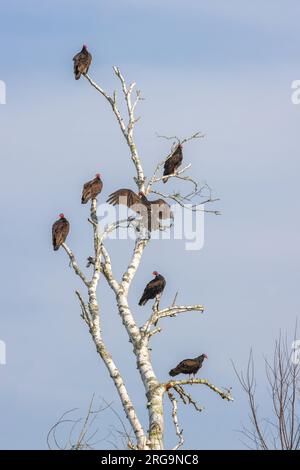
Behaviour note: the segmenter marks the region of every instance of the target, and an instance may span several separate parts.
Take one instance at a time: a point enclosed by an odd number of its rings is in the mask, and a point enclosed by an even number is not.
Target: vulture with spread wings
[[[78,53],[73,57],[74,65],[74,72],[75,78],[76,80],[80,79],[82,73],[83,75],[87,74],[90,66],[91,65],[92,57],[91,53],[87,50],[87,46],[84,44],[81,51]]]
[[[163,176],[166,176],[174,174],[181,164],[183,159],[182,145],[180,143],[175,149],[171,156],[165,161],[164,167],[164,171]],[[163,183],[167,182],[169,178],[163,178]]]
[[[158,230],[161,226],[160,221],[164,219],[173,219],[173,214],[170,205],[161,198],[153,201],[148,200],[144,193],[141,192],[137,194],[133,191],[129,189],[120,189],[109,195],[107,202],[113,205],[123,204],[134,211],[141,216],[143,224],[149,231],[153,231]]]
[[[52,240],[54,251],[57,251],[59,248],[65,241],[69,232],[69,230],[70,226],[68,221],[65,217],[64,214],[60,214],[59,219],[55,222],[54,223],[52,227]]]

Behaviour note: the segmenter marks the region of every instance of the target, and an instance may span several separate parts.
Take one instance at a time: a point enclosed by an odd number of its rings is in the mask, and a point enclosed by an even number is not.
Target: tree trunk
[[[149,434],[150,448],[154,450],[164,450],[164,424],[163,401],[164,389],[158,382],[156,386],[152,386],[147,395],[148,400],[149,420]]]

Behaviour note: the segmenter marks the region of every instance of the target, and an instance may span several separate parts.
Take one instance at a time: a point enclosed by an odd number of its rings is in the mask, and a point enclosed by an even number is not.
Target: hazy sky
[[[0,10],[1,65],[0,77],[7,85],[7,105],[0,105],[1,155],[1,256],[2,278],[0,338],[7,345],[7,365],[0,365],[0,448],[45,448],[48,429],[64,411],[79,406],[78,416],[83,415],[92,395],[114,401],[113,407],[123,416],[113,386],[82,321],[74,291],[79,285],[62,250],[54,253],[51,246],[51,225],[62,210],[71,222],[69,243],[83,266],[91,251],[91,230],[87,221],[88,207],[80,205],[81,185],[99,171],[103,175],[104,189],[101,199],[119,187],[134,187],[132,164],[118,127],[107,104],[85,80],[74,81],[71,58],[86,42],[94,57],[90,75],[109,92],[117,85],[110,66],[119,65],[128,80],[135,80],[146,99],[137,111],[142,117],[136,128],[136,138],[147,176],[168,150],[168,142],[156,138],[156,133],[185,137],[198,130],[207,134],[204,140],[191,142],[184,150],[185,163],[191,162],[193,175],[208,182],[220,199],[221,217],[205,216],[205,244],[201,251],[185,251],[183,241],[153,241],[145,251],[141,267],[132,285],[130,300],[139,325],[145,321],[150,308],[134,307],[154,268],[166,276],[167,284],[161,305],[168,306],[178,289],[180,303],[204,303],[204,315],[193,313],[162,322],[163,332],[153,339],[153,362],[159,378],[166,381],[168,369],[182,359],[206,352],[209,357],[200,374],[219,386],[232,386],[235,401],[229,404],[205,388],[193,387],[193,395],[206,410],[199,415],[190,407],[181,405],[179,414],[188,449],[244,449],[238,430],[247,422],[247,408],[230,363],[232,358],[239,368],[245,367],[250,347],[255,349],[261,409],[268,408],[268,396],[263,387],[263,355],[271,353],[274,341],[280,329],[291,334],[300,309],[299,286],[299,129],[300,107],[291,103],[291,82],[300,78],[299,46],[299,1],[268,1],[132,1],[2,0]],[[122,372],[142,420],[146,422],[145,399],[126,334],[122,330],[111,292],[103,285],[99,290],[105,338]],[[109,241],[116,274],[126,267],[132,243],[127,241]],[[121,427],[113,413],[108,410],[101,414],[99,436],[105,438],[112,425]],[[173,429],[167,417],[166,446],[171,447],[176,441]],[[110,449],[111,445],[104,439],[98,447]],[[171,189],[177,189],[177,183],[169,182]]]

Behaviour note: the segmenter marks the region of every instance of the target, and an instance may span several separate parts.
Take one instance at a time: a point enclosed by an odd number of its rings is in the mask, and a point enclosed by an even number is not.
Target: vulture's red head
[[[60,219],[65,218],[64,214],[62,213],[61,213],[59,214],[59,218],[62,218]]]
[[[83,44],[83,49],[87,50],[88,48],[89,47],[85,44]]]
[[[183,145],[182,147],[182,144],[179,144],[178,147],[180,149],[182,149]]]
[[[208,359],[208,356],[205,354],[203,354],[203,357],[206,359]]]
[[[152,276],[157,276],[160,274],[156,271],[155,270],[152,274],[154,275]]]
[[[140,191],[138,194],[141,198],[142,197],[146,195],[144,193]]]
[[[101,177],[101,174],[99,173],[98,173],[94,176],[98,179],[102,178]]]

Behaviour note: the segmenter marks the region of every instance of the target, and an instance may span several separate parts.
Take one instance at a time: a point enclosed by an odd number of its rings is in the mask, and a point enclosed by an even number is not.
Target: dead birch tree
[[[91,277],[87,277],[79,266],[72,250],[64,242],[63,247],[77,276],[81,279],[86,294],[76,291],[81,309],[81,316],[87,326],[98,353],[104,363],[115,386],[123,408],[135,436],[134,442],[128,441],[128,448],[140,450],[164,449],[164,395],[170,399],[172,406],[172,418],[178,442],[173,449],[178,449],[184,442],[178,419],[178,399],[194,405],[196,409],[200,409],[185,389],[185,385],[204,385],[209,388],[223,399],[232,401],[231,390],[222,390],[214,385],[207,379],[196,379],[172,380],[162,383],[158,380],[152,364],[150,352],[150,342],[152,337],[161,331],[159,324],[160,319],[188,313],[194,311],[201,313],[205,309],[201,304],[191,305],[177,305],[175,300],[171,306],[160,310],[159,301],[155,301],[149,318],[142,327],[137,326],[133,310],[128,301],[128,295],[131,284],[136,274],[145,248],[151,241],[151,236],[137,236],[127,268],[120,279],[115,278],[110,254],[105,243],[108,234],[125,224],[133,225],[137,222],[129,218],[124,221],[117,221],[105,228],[101,227],[97,215],[97,199],[92,199],[89,219],[92,229],[94,244],[94,253],[87,264],[93,269]],[[139,191],[147,195],[152,192],[159,194],[184,206],[189,201],[198,196],[203,196],[203,186],[184,174],[190,165],[177,171],[172,177],[181,179],[192,185],[192,189],[186,195],[174,194],[162,194],[153,187],[165,178],[159,174],[165,161],[158,163],[151,178],[146,179],[142,163],[134,138],[134,128],[138,119],[135,116],[135,109],[142,97],[138,90],[133,98],[135,83],[127,84],[118,67],[113,67],[114,72],[120,83],[122,94],[126,104],[127,116],[123,117],[119,109],[116,90],[111,96],[86,74],[85,77],[90,84],[110,105],[129,150],[130,155],[136,174],[134,178]],[[145,388],[145,407],[148,411],[148,430],[143,427],[126,387],[126,381],[114,360],[103,339],[101,319],[101,300],[97,296],[97,288],[100,280],[108,283],[114,294],[116,309],[126,330],[133,349],[132,360],[136,360],[137,370]],[[189,209],[207,211],[202,204],[214,201],[209,193],[206,200],[194,205]],[[191,139],[203,137],[199,132],[181,142],[184,143]]]

